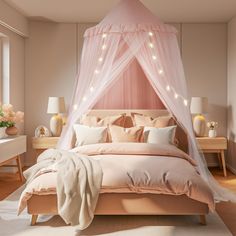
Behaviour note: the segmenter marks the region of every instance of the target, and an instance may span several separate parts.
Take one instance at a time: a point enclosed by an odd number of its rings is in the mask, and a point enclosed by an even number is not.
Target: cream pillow
[[[160,116],[156,118],[153,119],[152,117],[143,115],[141,114],[136,113],[132,113],[132,118],[134,126],[154,127],[159,128],[170,126],[169,125],[171,119],[171,116]]]
[[[167,126],[169,127],[161,128],[150,127],[146,127],[145,126],[143,135],[144,139],[144,142],[149,143],[157,144],[161,144],[168,145],[168,144],[175,145],[175,140],[176,126]]]
[[[102,143],[106,143],[107,137],[107,127],[90,127],[83,125],[78,124],[74,124],[74,128],[76,136],[76,146],[81,146],[91,144]]]
[[[92,127],[99,127],[111,125],[115,125],[119,126],[124,127],[125,119],[126,114],[122,114],[120,115],[112,116],[108,116],[104,118],[100,118],[96,116],[85,115],[81,117],[80,124]]]
[[[143,127],[136,127],[128,128],[124,128],[117,126],[111,126],[109,127],[111,139],[112,142],[140,142],[142,137],[143,131]]]

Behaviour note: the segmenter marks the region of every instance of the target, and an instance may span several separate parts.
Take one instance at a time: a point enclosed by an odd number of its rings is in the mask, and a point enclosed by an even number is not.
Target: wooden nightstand
[[[201,149],[203,153],[217,153],[220,164],[222,164],[224,176],[226,177],[227,175],[224,151],[227,150],[227,139],[224,137],[208,138],[210,137],[196,137],[197,142],[198,140],[199,149]]]
[[[59,139],[59,137],[42,137],[38,138],[34,137],[32,139],[32,146],[34,150],[35,148],[37,157],[44,151],[47,149],[51,148],[55,148]]]

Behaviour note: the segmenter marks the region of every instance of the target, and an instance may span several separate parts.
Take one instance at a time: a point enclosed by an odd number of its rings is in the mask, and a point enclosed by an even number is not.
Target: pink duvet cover
[[[71,151],[89,155],[99,160],[103,173],[103,177],[101,193],[144,193],[163,194],[180,195],[185,194],[190,198],[207,204],[212,211],[214,208],[214,201],[212,192],[197,172],[195,167],[195,162],[186,154],[171,144],[166,146],[163,145],[159,146],[155,144],[139,143],[106,143],[104,144],[95,144],[78,147]],[[48,167],[46,171],[42,171],[33,181],[28,184],[23,192],[20,200],[19,213],[26,207],[28,199],[34,194],[43,195],[52,194],[56,194],[56,189],[57,173],[54,168]]]

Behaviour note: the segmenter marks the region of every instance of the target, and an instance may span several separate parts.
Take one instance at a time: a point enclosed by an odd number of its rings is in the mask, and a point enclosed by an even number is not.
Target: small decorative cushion
[[[92,127],[99,127],[111,125],[115,125],[119,126],[124,127],[125,119],[125,115],[127,114],[123,114],[119,115],[113,116],[108,116],[102,119],[96,116],[92,116],[86,115],[82,116],[81,121],[80,119],[80,124]]]
[[[111,137],[111,141],[114,142],[140,142],[142,137],[143,131],[143,127],[136,127],[128,128],[124,128],[117,126],[110,126],[109,128]]]
[[[102,143],[106,143],[107,137],[107,127],[90,127],[83,125],[78,124],[74,124],[74,128],[76,136],[76,146],[80,146],[84,145]]]
[[[170,116],[160,116],[156,118],[153,119],[152,117],[143,115],[141,114],[135,113],[131,113],[134,126],[138,126],[151,127],[161,128],[169,126],[170,121],[172,117]]]
[[[169,145],[167,144],[175,145],[175,138],[176,126],[169,126],[164,128],[146,127],[144,128],[144,132],[143,136],[144,138],[144,142],[149,143],[158,144],[162,144]]]

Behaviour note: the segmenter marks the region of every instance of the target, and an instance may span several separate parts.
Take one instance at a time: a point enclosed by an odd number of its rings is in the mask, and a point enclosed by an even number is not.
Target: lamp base
[[[204,116],[199,114],[200,115],[196,115],[193,120],[193,128],[196,136],[199,137],[203,137],[205,135],[206,125],[206,121]]]
[[[59,137],[61,134],[63,126],[63,120],[61,116],[57,114],[57,115],[52,116],[52,118],[50,120],[50,128],[52,136],[57,137]]]

